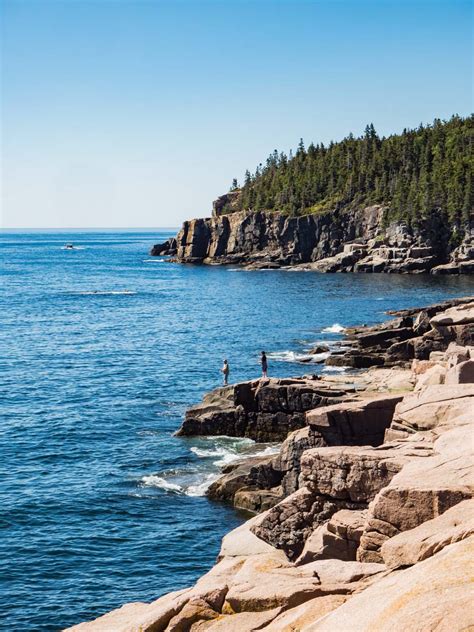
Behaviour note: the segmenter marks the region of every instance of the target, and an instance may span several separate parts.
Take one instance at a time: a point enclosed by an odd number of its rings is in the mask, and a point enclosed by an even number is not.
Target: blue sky
[[[287,151],[303,137],[307,143],[340,139],[351,131],[358,135],[369,121],[384,135],[455,113],[466,115],[472,111],[472,3],[462,0],[320,0],[54,0],[1,0],[2,56],[2,227],[139,227],[178,226],[185,218],[208,215],[214,198],[228,189],[233,177],[241,179],[246,168],[253,170],[274,148]]]

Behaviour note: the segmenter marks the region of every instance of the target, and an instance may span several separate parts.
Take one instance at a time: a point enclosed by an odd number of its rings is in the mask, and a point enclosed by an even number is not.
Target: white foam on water
[[[301,267],[288,266],[284,266],[280,269],[290,272],[307,272],[311,271],[309,268]]]
[[[265,456],[274,454],[278,454],[280,450],[280,445],[275,445],[277,446],[268,446],[264,449],[255,453],[254,456]]]
[[[195,455],[201,458],[214,458],[219,457],[213,461],[213,465],[219,466],[223,466],[228,464],[241,458],[239,454],[234,450],[223,447],[219,447],[212,449],[203,449],[196,447],[192,447],[191,450]]]
[[[321,330],[322,333],[341,333],[343,332],[347,329],[338,323],[336,323],[332,325]]]
[[[157,487],[167,491],[171,491],[181,493],[185,491],[182,486],[168,481],[162,477],[155,475],[148,475],[142,477],[141,482],[146,486]]]
[[[322,372],[327,372],[342,373],[351,367],[339,366],[324,366],[322,370],[324,371]]]
[[[202,461],[202,465],[196,470],[195,466],[191,469],[177,470],[144,476],[140,479],[140,483],[144,486],[157,488],[167,492],[194,497],[204,496],[210,485],[222,475],[221,470],[222,466],[248,457],[269,455],[276,454],[279,450],[279,444],[256,444],[251,439],[222,437],[212,437],[204,440],[204,445],[191,447],[190,451]]]
[[[145,263],[160,263],[168,261],[165,259],[159,259],[153,258],[155,259],[146,259],[142,261]]]
[[[210,485],[220,477],[220,472],[215,474],[210,474],[206,476],[205,480],[197,484],[191,485],[188,486],[184,493],[188,496],[194,497],[205,496],[206,492]]]
[[[291,351],[283,351],[281,352],[272,352],[267,354],[268,358],[273,360],[282,362],[299,363],[319,363],[325,360],[330,354],[329,352],[319,353],[321,354],[298,353]]]

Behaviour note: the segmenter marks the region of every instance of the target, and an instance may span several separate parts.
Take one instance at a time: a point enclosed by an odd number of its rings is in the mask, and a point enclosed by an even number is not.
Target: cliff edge
[[[405,222],[392,222],[386,227],[384,221],[385,207],[378,205],[357,209],[336,210],[326,214],[311,214],[293,217],[276,212],[260,212],[240,211],[221,214],[222,197],[215,202],[213,217],[186,221],[175,239],[153,247],[150,255],[171,255],[174,261],[185,263],[223,265],[227,264],[242,265],[252,268],[300,267],[321,272],[375,272],[398,273],[474,274],[474,221],[466,231],[463,240],[456,248],[451,234],[440,216],[434,214],[413,228]]]

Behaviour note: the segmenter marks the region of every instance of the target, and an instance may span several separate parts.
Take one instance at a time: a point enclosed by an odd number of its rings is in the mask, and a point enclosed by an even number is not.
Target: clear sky
[[[176,227],[186,218],[209,215],[213,198],[227,190],[234,176],[241,180],[246,168],[253,170],[274,148],[287,151],[303,137],[306,143],[340,139],[351,131],[359,135],[368,122],[373,122],[378,132],[384,135],[457,113],[463,116],[472,112],[472,6],[465,0],[0,0],[2,36],[2,197],[1,227]]]

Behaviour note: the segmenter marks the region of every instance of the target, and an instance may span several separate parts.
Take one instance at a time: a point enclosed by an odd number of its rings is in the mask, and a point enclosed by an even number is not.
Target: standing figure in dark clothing
[[[267,378],[268,363],[265,351],[261,351],[261,358],[262,376],[263,378]]]

